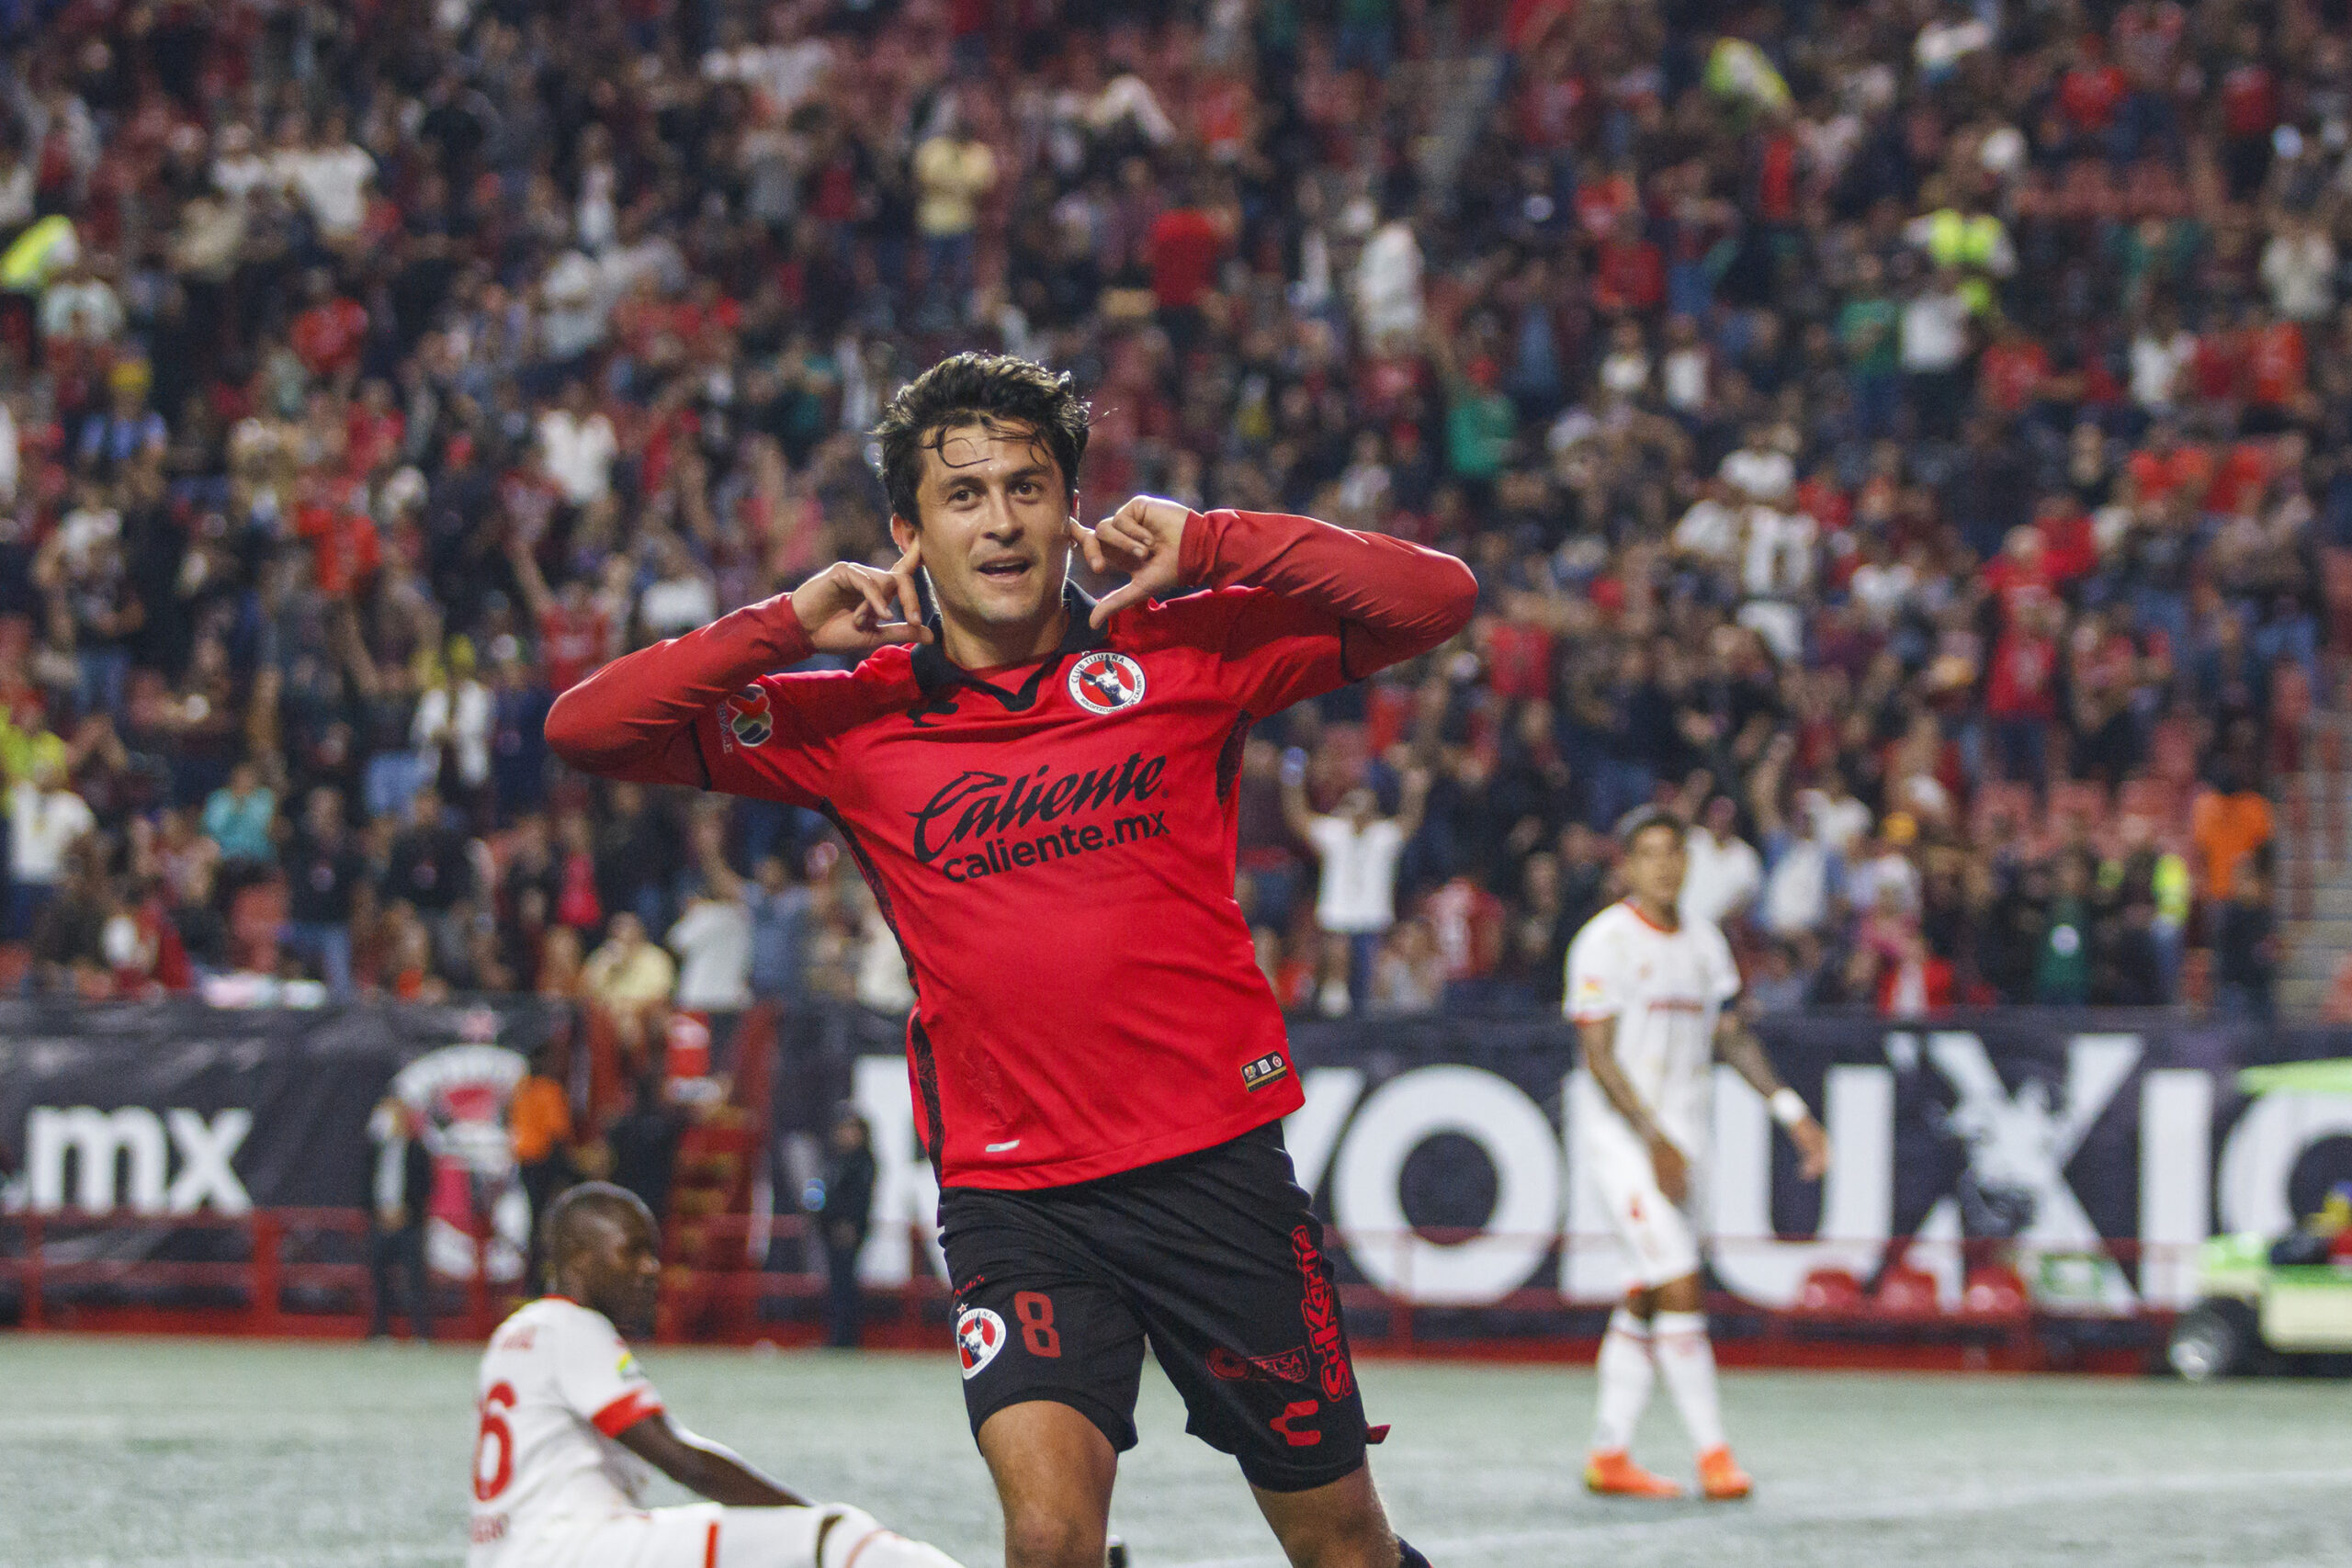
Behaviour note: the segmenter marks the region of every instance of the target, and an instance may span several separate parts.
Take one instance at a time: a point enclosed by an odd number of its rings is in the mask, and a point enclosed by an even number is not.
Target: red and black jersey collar
[[[935,612],[927,621],[935,634],[932,641],[916,645],[911,654],[911,671],[925,701],[915,709],[916,714],[950,712],[957,687],[967,687],[994,698],[1009,711],[1024,711],[1034,705],[1043,684],[1065,658],[1109,645],[1108,629],[1093,627],[1091,618],[1096,602],[1073,583],[1065,583],[1062,597],[1069,616],[1065,634],[1054,652],[1039,662],[1017,690],[1008,689],[953,663],[944,653],[939,618]]]

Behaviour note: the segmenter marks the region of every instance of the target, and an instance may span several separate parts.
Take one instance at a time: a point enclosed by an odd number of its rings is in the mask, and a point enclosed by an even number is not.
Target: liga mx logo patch
[[[1289,1065],[1279,1053],[1270,1053],[1242,1066],[1241,1073],[1245,1089],[1252,1092],[1287,1077],[1290,1072]]]
[[[725,727],[735,740],[747,747],[759,747],[773,736],[774,723],[767,693],[761,685],[752,684],[724,700]]]
[[[1146,683],[1143,671],[1136,660],[1121,653],[1099,650],[1083,655],[1073,666],[1069,681],[1069,694],[1082,708],[1098,715],[1109,715],[1138,704],[1145,694]]]
[[[957,1318],[956,1335],[963,1378],[967,1381],[985,1369],[1002,1348],[1007,1335],[1002,1318],[991,1310],[981,1308],[966,1308]]]

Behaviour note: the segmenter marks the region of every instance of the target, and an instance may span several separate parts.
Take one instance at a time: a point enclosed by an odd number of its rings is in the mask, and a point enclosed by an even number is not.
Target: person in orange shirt
[[[509,1104],[508,1115],[512,1149],[535,1222],[573,1176],[568,1151],[573,1132],[569,1098],[564,1087],[550,1075],[551,1051],[544,1043],[531,1053],[528,1071],[516,1086]]]
[[[2202,876],[2201,897],[2216,907],[2230,897],[2241,863],[2272,840],[2273,818],[2267,799],[2245,783],[2243,767],[2233,759],[2224,759],[2218,769],[2214,786],[2199,793],[2192,808],[2191,838]]]

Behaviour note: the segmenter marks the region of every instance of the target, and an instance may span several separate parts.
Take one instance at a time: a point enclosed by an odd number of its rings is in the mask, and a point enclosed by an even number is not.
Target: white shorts
[[[707,1503],[653,1509],[597,1519],[551,1521],[514,1554],[517,1563],[569,1568],[818,1568],[815,1555],[820,1529],[828,1517],[841,1510],[822,1507],[731,1507]]]
[[[1694,1160],[1689,1164],[1688,1196],[1683,1206],[1669,1201],[1659,1189],[1646,1153],[1637,1157],[1600,1157],[1590,1162],[1590,1173],[1610,1223],[1630,1253],[1634,1275],[1642,1288],[1653,1289],[1699,1273],[1701,1266],[1698,1226],[1692,1215],[1702,1207],[1702,1172]]]

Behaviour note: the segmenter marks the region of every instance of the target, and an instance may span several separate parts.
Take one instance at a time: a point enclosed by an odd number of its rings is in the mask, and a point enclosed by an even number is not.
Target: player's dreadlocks
[[[922,452],[938,447],[946,429],[975,423],[997,434],[1012,435],[1035,432],[1059,467],[1067,488],[1074,493],[1090,432],[1090,408],[1075,392],[1070,375],[1014,356],[968,352],[945,358],[906,385],[890,400],[872,434],[880,442],[880,477],[893,514],[919,525],[917,495],[923,469]]]

